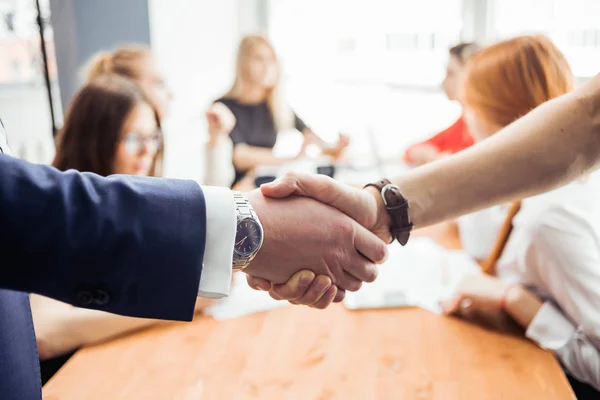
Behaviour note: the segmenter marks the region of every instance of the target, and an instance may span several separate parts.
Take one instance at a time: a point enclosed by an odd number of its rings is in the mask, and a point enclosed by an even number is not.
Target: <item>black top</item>
[[[238,144],[244,144],[271,149],[275,146],[277,138],[277,132],[272,114],[269,109],[267,103],[254,104],[250,105],[241,103],[236,100],[228,98],[221,98],[215,101],[225,104],[229,108],[236,118],[237,122],[230,134],[234,146]],[[302,132],[307,126],[294,112],[295,128]],[[243,178],[247,171],[241,171],[236,168],[236,176],[233,185]]]

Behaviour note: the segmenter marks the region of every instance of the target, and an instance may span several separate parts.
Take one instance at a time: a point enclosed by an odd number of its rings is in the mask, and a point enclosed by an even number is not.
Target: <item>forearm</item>
[[[524,289],[517,287],[507,293],[506,311],[522,326],[526,329],[526,336],[543,348],[550,350],[555,354],[569,374],[582,381],[590,384],[600,391],[600,352],[595,344],[582,330],[577,328],[572,322],[563,315],[561,311],[550,303],[543,303],[532,294]]]
[[[294,160],[294,157],[278,157],[274,155],[272,149],[264,148],[242,144],[241,144],[234,147],[233,154],[233,164],[237,170],[245,171],[260,166],[278,166]]]
[[[124,317],[99,311],[79,308],[41,296],[31,295],[32,313],[40,355],[42,359],[52,358],[70,352],[82,346],[106,340],[136,330],[142,329],[161,322],[159,320]]]
[[[0,239],[0,254],[8,260],[20,260],[0,269],[0,286],[7,289],[40,294],[72,304],[130,316],[187,320],[192,318],[203,262],[206,238],[206,209],[203,191],[197,182],[128,176],[113,176],[105,178],[93,174],[70,171],[63,173],[53,168],[32,164],[5,156],[0,156],[0,220],[3,232],[11,232]],[[178,274],[172,274],[172,265],[178,265]]]
[[[327,142],[318,135],[311,129],[310,128],[306,128],[302,130],[302,133],[305,137],[309,137],[321,150],[329,148],[333,145]]]
[[[521,326],[526,329],[527,329],[543,304],[536,296],[527,290],[520,286],[511,286],[505,295],[506,296],[505,311]]]
[[[56,357],[74,350],[80,347],[105,341],[132,332],[158,325],[171,323],[167,321],[152,319],[125,317],[99,311],[79,308],[44,297],[35,295],[31,295],[32,314],[41,358],[46,359]],[[196,304],[195,311],[200,312],[205,308],[214,304],[213,300],[199,299]]]
[[[204,184],[212,186],[229,186],[234,179],[235,175],[232,160],[232,153],[233,149],[231,141],[228,137],[221,137],[217,140],[208,142],[205,147],[205,171]]]
[[[392,180],[410,202],[410,218],[418,228],[476,210],[541,193],[567,183],[596,167],[600,158],[600,74],[590,82],[572,93],[546,103],[485,141],[456,155],[414,170]]]

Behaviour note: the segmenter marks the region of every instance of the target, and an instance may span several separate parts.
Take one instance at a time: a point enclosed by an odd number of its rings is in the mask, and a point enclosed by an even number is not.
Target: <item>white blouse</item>
[[[525,200],[521,209],[513,221],[514,228],[504,252],[497,265],[497,274],[503,281],[518,282],[528,287],[545,302],[527,329],[526,336],[541,346],[554,352],[568,373],[579,380],[589,384],[600,390],[600,190],[597,177],[585,183],[577,182],[552,192]],[[498,230],[504,218],[498,223],[498,214],[506,215],[506,208],[487,211],[488,221],[480,215],[479,222],[483,228],[483,234],[475,229],[460,230],[462,239],[478,244],[479,248],[471,251],[490,249],[494,241],[489,239],[486,230]]]

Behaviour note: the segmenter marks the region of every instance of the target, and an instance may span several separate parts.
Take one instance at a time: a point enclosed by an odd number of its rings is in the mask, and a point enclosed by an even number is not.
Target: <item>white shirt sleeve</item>
[[[600,352],[593,342],[583,332],[582,328],[577,328],[554,306],[550,302],[546,302],[542,306],[527,329],[526,336],[545,349],[552,350],[571,375],[581,381],[590,384],[600,391]]]
[[[233,250],[236,231],[236,207],[231,190],[226,188],[202,186],[206,204],[207,219],[206,226],[206,239],[204,259],[198,294],[199,297],[218,299],[229,295],[232,277],[232,268]]]
[[[542,218],[532,225],[531,239],[523,261],[532,284],[542,293],[552,298],[557,307],[546,303],[539,311],[527,332],[528,336],[545,348],[553,350],[568,372],[581,380],[589,383],[600,389],[600,292],[600,249],[597,230],[593,224],[593,218],[587,220],[561,207],[545,211]]]
[[[213,145],[205,144],[205,169],[204,184],[214,186],[221,186],[228,187],[234,182],[235,174],[232,158],[233,148],[233,142],[227,137],[221,138]]]

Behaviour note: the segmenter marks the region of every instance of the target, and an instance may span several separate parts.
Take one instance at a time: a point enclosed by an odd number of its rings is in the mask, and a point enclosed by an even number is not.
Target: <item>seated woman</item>
[[[57,150],[53,165],[60,170],[75,169],[99,174],[104,176],[112,174],[127,174],[145,176],[160,176],[163,149],[159,118],[150,102],[139,88],[129,80],[114,75],[100,77],[84,86],[75,97],[66,115],[63,127],[58,137]],[[40,359],[47,360],[71,352],[79,347],[103,341],[129,332],[165,322],[156,320],[126,317],[93,310],[78,308],[43,296],[31,294],[31,303]],[[199,299],[196,306],[197,312],[212,303],[208,300]]]
[[[413,145],[406,150],[403,156],[404,161],[410,164],[418,166],[435,160],[442,157],[453,154],[471,146],[474,142],[466,127],[463,116],[461,116],[456,122],[446,129],[426,141]],[[464,77],[466,64],[473,54],[478,50],[478,46],[474,43],[461,43],[449,49],[449,57],[447,67],[446,75],[442,83],[443,90],[450,101],[461,101],[461,89]]]
[[[273,46],[264,36],[252,35],[244,38],[239,47],[237,59],[237,71],[234,83],[229,92],[214,103],[226,105],[235,117],[237,122],[231,131],[230,136],[234,144],[233,157],[233,164],[235,168],[235,177],[234,184],[241,180],[249,171],[258,166],[275,166],[284,164],[303,156],[307,144],[316,143],[322,150],[324,154],[335,158],[340,156],[349,143],[348,137],[340,135],[338,144],[332,147],[320,138],[286,105],[281,96],[280,89],[281,72]],[[296,157],[276,157],[272,150],[276,143],[278,131],[295,128],[304,134],[305,143]]]
[[[445,304],[446,312],[470,320],[498,327],[515,323],[525,330],[526,336],[542,347],[553,351],[567,372],[578,394],[592,393],[596,399],[600,394],[584,383],[600,389],[600,248],[600,186],[593,180],[578,182],[553,192],[518,202],[507,209],[494,208],[467,217],[468,223],[461,219],[461,239],[470,245],[466,248],[474,257],[480,259],[486,274],[467,276],[459,286],[456,297]],[[523,36],[498,43],[477,53],[469,64],[464,88],[465,115],[469,130],[477,140],[483,140],[544,102],[570,91],[574,85],[574,78],[566,59],[550,40],[542,36]],[[482,240],[480,232],[492,229]],[[495,241],[488,239],[500,230]],[[503,214],[504,222],[499,224],[499,216]],[[477,165],[472,172],[477,173]]]
[[[131,45],[120,47],[111,52],[101,52],[94,56],[88,66],[86,80],[90,82],[100,76],[108,74],[118,75],[130,79],[140,86],[150,100],[157,112],[160,120],[164,121],[170,115],[170,107],[173,96],[166,84],[165,79],[158,67],[156,61],[148,48],[140,46]],[[205,146],[204,161],[205,171],[203,184],[217,186],[229,186],[234,176],[234,170],[231,162],[232,144],[228,136],[235,123],[235,119],[232,113],[225,107],[211,107],[206,114],[208,125],[209,138]]]

